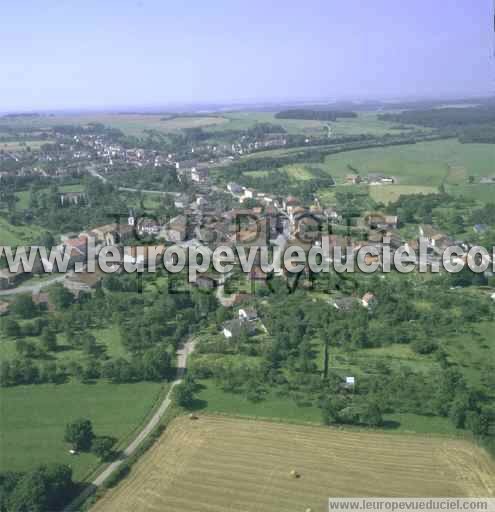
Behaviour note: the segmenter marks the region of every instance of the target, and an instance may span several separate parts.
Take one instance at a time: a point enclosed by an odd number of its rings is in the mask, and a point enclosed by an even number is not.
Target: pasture
[[[302,426],[211,416],[202,416],[195,422],[183,416],[173,421],[153,448],[133,467],[129,476],[115,488],[111,490],[91,509],[95,512],[170,510],[176,512],[225,512],[229,511],[258,512],[297,512],[310,509],[314,512],[328,511],[328,497],[347,496],[458,496],[493,496],[495,492],[495,465],[484,451],[466,441],[446,438],[391,434],[371,431],[343,430],[325,427]],[[294,469],[300,478],[290,475]]]
[[[88,418],[92,421],[95,434],[111,436],[120,441],[126,438],[144,422],[166,385],[158,383],[114,384],[101,382],[86,384],[73,382],[65,384],[43,384],[0,389],[0,415],[2,419],[2,430],[0,438],[0,471],[25,471],[43,463],[58,463],[71,465],[76,480],[81,479],[98,464],[98,459],[93,455],[86,452],[72,457],[68,452],[68,447],[64,440],[65,424],[80,417]]]

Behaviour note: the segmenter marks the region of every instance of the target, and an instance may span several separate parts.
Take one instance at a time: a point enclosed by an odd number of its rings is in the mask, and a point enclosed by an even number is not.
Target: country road
[[[67,506],[64,512],[73,512],[90,496],[108,479],[127,458],[133,454],[144,440],[157,426],[172,402],[172,393],[175,387],[181,383],[186,370],[188,357],[194,350],[197,340],[193,338],[189,338],[177,352],[177,371],[176,380],[173,381],[167,395],[151,418],[130,444],[123,451],[121,458],[111,463],[91,482],[77,498]]]
[[[19,286],[15,288],[2,290],[0,292],[0,296],[9,296],[27,293],[31,294],[38,293],[43,289],[52,285],[59,282],[64,282],[65,276],[70,274],[65,274],[63,275],[54,277],[46,280],[40,283],[34,284],[28,284]]]
[[[130,192],[135,193],[140,192],[146,194],[151,194],[160,195],[164,196],[169,195],[176,197],[180,196],[179,192],[164,191],[156,190],[149,190],[139,189],[127,187],[122,187],[118,186],[117,189],[123,192]],[[94,177],[100,179],[103,183],[107,183],[108,179],[99,173],[92,165],[86,168],[90,174]]]

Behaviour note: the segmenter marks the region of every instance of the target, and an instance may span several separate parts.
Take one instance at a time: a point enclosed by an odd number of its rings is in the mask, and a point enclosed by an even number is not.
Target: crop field
[[[164,133],[168,133],[177,131],[181,129],[203,127],[227,123],[226,118],[219,116],[180,116],[167,119],[167,115],[125,114],[105,114],[86,114],[75,116],[44,116],[26,119],[16,119],[0,120],[0,124],[7,124],[14,127],[21,128],[25,126],[34,127],[47,128],[58,125],[84,125],[90,123],[101,123],[108,127],[116,128],[122,130],[126,135],[143,136],[145,130],[155,130]]]
[[[68,452],[68,447],[64,440],[65,425],[69,422],[81,417],[91,419],[96,435],[106,435],[121,440],[133,432],[146,418],[162,391],[162,383],[113,384],[100,382],[91,384],[85,384],[73,382],[65,384],[42,384],[0,389],[0,415],[2,419],[2,427],[0,437],[0,471],[25,471],[43,463],[55,463],[68,464],[73,468],[75,480],[80,479],[98,464],[98,460],[93,454],[83,453],[72,457]]]
[[[328,510],[327,497],[348,496],[493,496],[495,492],[495,466],[485,452],[468,442],[440,437],[429,437],[333,429],[322,427],[301,426],[210,416],[204,416],[195,421],[183,417],[175,420],[152,449],[146,453],[120,485],[106,494],[93,508],[94,512],[113,512],[167,510],[174,512],[225,512],[229,511],[258,512],[296,512],[310,508],[315,512]],[[298,473],[299,479],[290,474],[293,470]]]

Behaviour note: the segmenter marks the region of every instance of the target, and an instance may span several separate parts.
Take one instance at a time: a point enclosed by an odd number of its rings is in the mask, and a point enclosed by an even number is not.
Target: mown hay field
[[[328,497],[345,496],[495,496],[495,465],[486,453],[469,442],[455,439],[333,429],[321,427],[301,426],[215,416],[204,416],[195,421],[185,417],[174,420],[157,443],[136,465],[125,480],[96,503],[92,512],[140,512],[164,510],[171,512],[295,512],[310,509],[314,512],[326,511]],[[290,474],[293,470],[300,474],[298,479]]]

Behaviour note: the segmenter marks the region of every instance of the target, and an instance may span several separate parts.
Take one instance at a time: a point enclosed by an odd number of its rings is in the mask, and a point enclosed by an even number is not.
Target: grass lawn
[[[91,454],[69,455],[67,444],[63,441],[65,425],[72,420],[82,417],[92,420],[96,435],[112,436],[120,440],[132,433],[146,418],[159,396],[163,385],[158,383],[121,384],[117,385],[108,383],[82,384],[76,382],[61,385],[43,384],[0,389],[0,415],[2,419],[2,427],[0,437],[0,471],[12,470],[17,471],[27,470],[39,464],[55,462],[69,465],[73,468],[75,480],[81,479],[98,464],[97,458]]]

